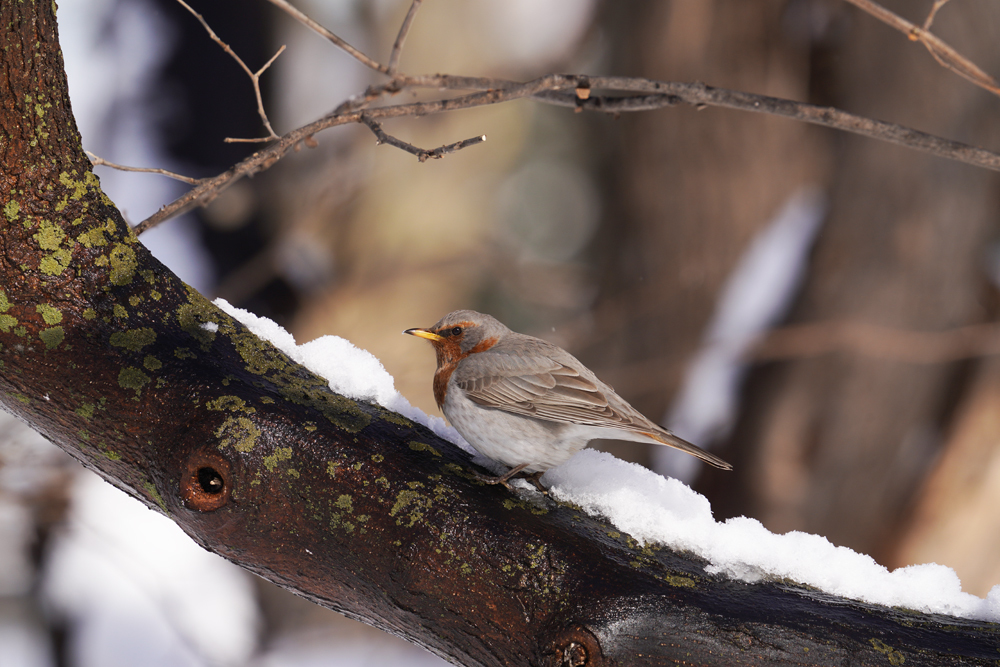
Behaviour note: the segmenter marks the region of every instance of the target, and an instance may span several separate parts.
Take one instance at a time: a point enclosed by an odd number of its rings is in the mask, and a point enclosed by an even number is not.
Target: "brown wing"
[[[509,350],[493,350],[473,355],[463,360],[453,379],[456,385],[464,390],[469,399],[481,406],[554,422],[614,428],[643,434],[662,444],[682,450],[720,468],[732,469],[727,462],[678,437],[647,419],[564,350],[540,341],[540,345],[533,345],[523,354],[514,354]]]
[[[454,379],[457,386],[463,389],[471,400],[482,406],[531,417],[564,423],[621,428],[637,431],[645,431],[656,427],[616,395],[610,387],[602,383],[587,370],[580,371],[570,365],[583,366],[564,351],[555,347],[555,355],[568,357],[565,361],[539,354],[528,356],[513,356],[506,352],[501,356],[491,351],[471,356],[464,360]]]

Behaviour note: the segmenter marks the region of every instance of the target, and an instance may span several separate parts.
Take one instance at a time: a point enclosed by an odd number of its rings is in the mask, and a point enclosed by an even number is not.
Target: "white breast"
[[[572,424],[565,424],[519,416],[500,410],[481,407],[466,397],[464,391],[450,382],[442,409],[449,422],[481,455],[511,467],[527,462],[526,472],[543,471],[566,461],[595,437],[606,437],[594,432],[594,428]]]

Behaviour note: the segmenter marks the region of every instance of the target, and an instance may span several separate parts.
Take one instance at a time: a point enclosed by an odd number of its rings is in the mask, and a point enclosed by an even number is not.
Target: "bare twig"
[[[846,0],[904,34],[911,40],[920,41],[928,50],[938,63],[976,85],[995,94],[1000,96],[1000,85],[997,81],[928,30],[938,9],[948,1],[937,0],[934,5],[923,28],[910,22],[871,0]]]
[[[93,165],[107,166],[120,171],[147,173],[156,173],[193,185],[200,183],[203,179],[192,178],[163,169],[157,168],[144,168],[125,166],[108,161],[100,157],[89,151],[85,151],[90,160]]]
[[[405,17],[391,51],[389,60],[387,73],[390,75],[395,75],[397,71],[402,49],[406,38],[416,13],[423,0],[413,0]]]
[[[486,140],[486,136],[482,135],[430,150],[423,149],[401,140],[385,132],[380,124],[372,118],[369,113],[365,112],[360,115],[359,121],[367,126],[376,136],[377,144],[385,144],[390,145],[417,156],[419,162],[425,162],[428,158],[439,159],[444,155],[455,152],[464,148],[481,143]]]
[[[980,356],[1000,354],[1000,323],[977,324],[938,332],[925,332],[893,328],[859,322],[844,321],[814,323],[791,326],[771,331],[748,355],[754,360],[774,360],[807,357],[841,351],[848,351],[880,359],[920,364],[942,363]]]
[[[323,129],[361,121],[362,111],[372,119],[427,115],[527,98],[556,105],[615,114],[625,112],[662,108],[684,102],[697,107],[716,106],[783,116],[898,144],[952,160],[1000,171],[1000,154],[946,139],[894,124],[862,117],[836,109],[708,86],[700,83],[660,82],[646,79],[617,77],[581,77],[573,75],[549,75],[529,82],[519,83],[498,79],[435,75],[415,77],[398,77],[383,85],[369,88],[363,97],[349,100],[326,116],[286,134],[273,144],[249,157],[222,174],[204,181],[186,194],[142,222],[135,230],[139,233],[165,220],[207,203],[238,179],[268,168],[290,149]],[[481,91],[448,99],[368,108],[375,101],[404,87],[417,87],[447,90],[477,90]],[[589,81],[591,93],[584,101],[575,93],[582,79]],[[616,95],[596,95],[593,91],[612,92]]]
[[[379,72],[386,74],[390,73],[389,68],[375,61],[291,5],[285,0],[270,0],[270,2],[284,11],[298,21],[330,41],[366,66]]]
[[[212,40],[218,44],[235,60],[251,79],[257,102],[258,112],[268,133],[267,138],[239,139],[226,138],[225,142],[258,142],[274,140],[279,138],[272,128],[264,108],[259,83],[259,78],[286,48],[283,44],[274,55],[256,72],[252,72],[239,56],[224,42],[216,34],[201,15],[193,10],[184,0],[176,0],[199,21],[209,34]]]
[[[933,5],[924,23],[923,28],[925,30],[930,30],[937,12],[950,0],[935,0]]]

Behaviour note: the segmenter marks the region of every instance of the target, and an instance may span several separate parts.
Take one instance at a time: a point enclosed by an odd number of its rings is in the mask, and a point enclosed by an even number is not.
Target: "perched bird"
[[[535,473],[533,482],[548,468],[561,464],[594,439],[616,439],[667,445],[693,455],[714,466],[729,470],[732,465],[675,435],[646,418],[572,355],[546,340],[514,332],[493,317],[471,310],[458,310],[448,314],[430,328],[412,328],[403,332],[429,340],[436,351],[437,365],[432,386],[436,402],[454,428],[482,455],[512,468],[504,476],[484,478],[484,482],[505,484],[518,472]]]

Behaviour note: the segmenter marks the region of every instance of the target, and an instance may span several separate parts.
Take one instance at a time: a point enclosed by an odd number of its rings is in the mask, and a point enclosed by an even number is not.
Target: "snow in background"
[[[171,162],[162,148],[156,127],[157,116],[166,113],[170,101],[151,88],[157,79],[156,72],[168,57],[172,42],[170,27],[146,0],[61,0],[57,14],[72,107],[86,149],[111,162],[138,167],[157,167],[184,173],[185,167]],[[174,271],[180,278],[200,291],[208,290],[214,282],[210,259],[200,241],[191,216],[182,216],[143,234],[142,242],[154,256]],[[105,167],[94,167],[102,188],[133,226],[191,187],[160,175],[124,172]]]
[[[245,664],[256,648],[258,610],[251,575],[195,544],[173,521],[145,507],[93,474],[80,474],[77,479],[68,524],[57,539],[48,563],[42,596],[59,615],[71,620],[70,651],[76,665],[100,667],[177,667]]]
[[[705,571],[749,582],[786,579],[815,587],[830,594],[871,603],[1000,622],[1000,584],[984,599],[962,591],[960,580],[952,568],[933,564],[909,566],[891,572],[868,556],[833,544],[820,536],[795,531],[781,535],[769,532],[758,520],[742,517],[716,523],[708,500],[677,479],[666,478],[639,465],[622,461],[607,453],[585,449],[560,466],[549,470],[541,479],[556,499],[574,503],[592,515],[601,516],[636,539],[694,553],[710,561]],[[232,307],[221,299],[215,303],[261,337],[271,341],[293,359],[329,379],[331,388],[344,395],[377,403],[389,409],[404,408],[406,417],[432,427],[441,436],[450,440],[457,434],[438,419],[425,416],[395,391],[392,378],[374,356],[333,335],[297,347],[292,336],[274,322]]]
[[[724,286],[701,348],[688,367],[683,383],[666,420],[670,430],[685,439],[704,447],[728,435],[739,406],[739,391],[748,367],[745,355],[758,338],[782,318],[791,304],[805,271],[809,252],[823,220],[826,206],[823,194],[817,188],[802,188],[791,197],[775,219],[751,243]],[[701,463],[698,459],[669,448],[656,448],[653,453],[653,467],[660,472],[685,481],[692,481]]]

